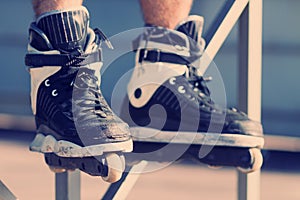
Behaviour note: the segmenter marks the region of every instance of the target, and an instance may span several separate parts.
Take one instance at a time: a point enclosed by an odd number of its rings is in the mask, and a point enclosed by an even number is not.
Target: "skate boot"
[[[201,37],[203,24],[203,18],[199,16],[189,16],[186,20],[180,23],[175,30],[170,30],[160,27],[151,26],[145,29],[144,33],[133,42],[137,49],[136,56],[136,64],[130,81],[128,87],[128,98],[125,102],[121,113],[122,119],[128,123],[131,128],[131,132],[135,141],[161,142],[170,143],[170,142],[183,143],[189,142],[194,146],[210,146],[212,151],[200,160],[211,165],[227,165],[241,167],[250,171],[260,168],[262,162],[262,158],[260,150],[264,142],[261,123],[249,120],[246,114],[234,108],[228,109],[218,105],[211,99],[209,90],[206,83],[207,79],[198,73],[198,68],[197,64],[203,53],[205,42]],[[190,149],[193,154],[199,156],[194,149]],[[194,138],[188,142],[185,138]],[[135,144],[135,152],[139,149]],[[141,152],[144,146],[140,146]],[[246,164],[243,160],[247,160]]]
[[[47,13],[38,18],[36,22],[32,23],[29,30],[30,39],[25,60],[31,76],[31,101],[37,129],[37,134],[30,146],[30,150],[45,153],[46,163],[57,171],[65,169],[74,169],[78,168],[90,174],[105,176],[107,181],[112,182],[118,179],[113,169],[103,169],[104,164],[109,168],[110,164],[123,165],[122,152],[131,152],[133,147],[128,126],[112,112],[102,95],[100,88],[100,69],[102,65],[101,50],[100,46],[103,41],[110,44],[104,34],[98,29],[92,30],[89,26],[89,13],[83,6],[78,8]],[[98,163],[90,165],[86,164],[95,157],[99,157]],[[106,163],[99,162],[104,159]]]

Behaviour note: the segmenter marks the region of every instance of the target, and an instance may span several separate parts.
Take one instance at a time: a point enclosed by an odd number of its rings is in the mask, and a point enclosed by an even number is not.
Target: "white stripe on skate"
[[[261,137],[248,136],[248,135],[216,133],[196,132],[182,132],[162,131],[150,128],[140,127],[131,127],[130,130],[134,141],[145,142],[152,142],[156,143],[161,142],[165,143],[186,144],[195,144],[213,146],[217,146],[240,147],[255,147],[262,148],[264,144],[264,139]]]
[[[99,156],[109,152],[131,152],[133,149],[133,145],[131,140],[121,142],[102,144],[90,146],[82,147],[68,141],[62,140],[57,141],[52,135],[45,136],[42,134],[37,134],[35,138],[31,144],[30,145],[30,150],[33,151],[43,153],[54,153],[59,156],[64,157],[82,157]]]

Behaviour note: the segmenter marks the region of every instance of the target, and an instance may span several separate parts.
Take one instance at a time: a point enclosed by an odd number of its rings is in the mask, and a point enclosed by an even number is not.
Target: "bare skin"
[[[43,13],[55,10],[60,10],[74,7],[83,5],[82,4],[83,0],[32,0],[33,9],[35,13],[36,16],[38,16],[42,14]]]
[[[150,24],[152,25],[166,27],[164,28],[174,29],[177,24],[188,16],[193,2],[193,0],[140,0],[140,3],[143,13],[144,20],[146,24]]]
[[[152,24],[150,25],[160,26],[171,29],[174,29],[177,24],[188,16],[193,2],[193,0],[140,0],[140,3],[143,13],[144,20],[146,24]],[[43,13],[48,12],[54,10],[60,10],[78,6],[82,5],[83,0],[32,0],[33,9],[37,17]]]

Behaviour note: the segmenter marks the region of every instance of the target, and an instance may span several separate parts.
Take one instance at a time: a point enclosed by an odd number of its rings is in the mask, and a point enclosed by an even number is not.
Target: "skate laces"
[[[200,97],[204,98],[208,100],[208,102],[210,102],[212,101],[210,97],[210,91],[206,83],[212,80],[212,78],[211,76],[207,77],[205,77],[198,75],[197,70],[199,70],[192,66],[187,66],[187,71],[184,75],[190,84],[194,92],[198,93]]]
[[[201,107],[205,107],[209,108],[210,111],[215,112],[219,112],[223,113],[226,111],[216,104],[214,102],[211,98],[210,93],[210,91],[206,83],[212,80],[212,76],[204,77],[198,74],[198,69],[192,66],[187,66],[187,71],[185,74],[185,76],[190,85],[190,86],[197,95],[197,99]]]
[[[204,107],[208,107],[211,112],[215,112],[223,114],[226,114],[226,108],[220,105],[215,103],[212,99],[210,95],[211,94],[209,89],[207,85],[208,82],[212,81],[212,77],[210,76],[204,77],[198,74],[197,71],[199,69],[195,69],[192,71],[196,70],[196,72],[193,72],[191,77],[188,78],[188,82],[192,85],[193,89],[196,93],[198,93],[199,98],[199,102],[200,106]],[[234,112],[240,112],[236,109],[234,108],[230,109]]]
[[[81,122],[103,118],[107,118],[107,114],[108,114],[110,110],[100,90],[98,77],[95,74],[95,70],[91,69],[87,67],[81,67],[77,70],[77,74],[76,80],[72,80],[71,86],[74,86],[73,98],[75,94],[75,109],[73,106],[73,112],[75,112],[76,117],[79,122]],[[93,32],[99,37],[96,37],[94,43],[100,48],[102,42],[104,41],[108,48],[113,49],[113,47],[110,41],[100,29],[96,28]],[[76,50],[73,55],[74,55],[73,63],[81,62],[82,58],[82,52]]]
[[[93,70],[86,68],[79,70],[77,75],[76,80],[74,84],[74,88],[73,95],[79,96],[74,98],[76,103],[75,110],[73,107],[73,112],[75,112],[78,121],[82,122],[95,119],[102,118],[107,118],[107,113],[108,108],[104,102],[105,101],[100,91],[98,84],[98,78],[94,74]]]
[[[99,117],[106,118],[105,109],[105,105],[103,105],[103,101],[101,93],[99,89],[98,82],[98,78],[94,75],[94,71],[85,67],[80,69],[79,71],[77,67],[70,67],[63,70],[67,70],[61,74],[58,78],[52,80],[52,82],[57,83],[59,82],[59,93],[63,94],[65,95],[57,95],[57,98],[59,98],[58,104],[61,108],[63,113],[68,117],[72,119],[75,115],[78,121],[82,122],[86,120],[94,119]]]
[[[86,60],[89,55],[90,54],[85,54],[85,52],[80,48],[75,48],[73,52],[65,51],[60,49],[60,52],[64,54],[67,54],[69,59],[69,62],[66,63],[65,66],[77,66],[85,60]],[[94,28],[94,32],[97,37],[96,37],[94,42],[98,48],[98,50],[101,45],[102,41],[106,44],[108,48],[113,49],[113,47],[110,41],[107,37],[100,29],[96,28],[95,30]],[[100,57],[102,57],[101,55]]]

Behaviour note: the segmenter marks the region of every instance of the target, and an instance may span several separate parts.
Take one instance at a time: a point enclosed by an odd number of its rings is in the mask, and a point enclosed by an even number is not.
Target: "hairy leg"
[[[83,0],[32,0],[33,9],[35,13],[36,16],[38,16],[42,14],[43,13],[48,12],[54,10],[60,10],[68,8],[82,5]]]
[[[148,24],[165,27],[165,28],[174,29],[177,24],[188,16],[189,13],[192,5],[193,0],[140,0],[140,4],[142,9],[145,23]]]

